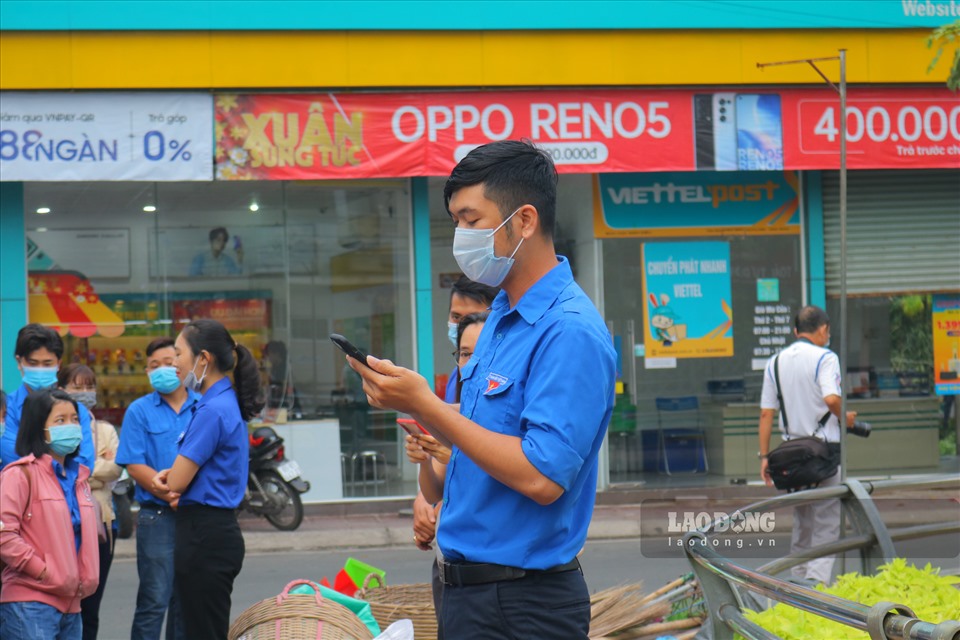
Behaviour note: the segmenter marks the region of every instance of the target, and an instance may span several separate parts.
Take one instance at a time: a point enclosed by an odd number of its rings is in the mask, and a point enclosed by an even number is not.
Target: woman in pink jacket
[[[81,438],[77,404],[62,390],[43,390],[31,394],[24,403],[15,449],[22,458],[6,467],[0,476],[0,559],[4,564],[0,597],[0,636],[5,640],[32,640],[38,638],[61,640],[80,640],[82,633],[80,600],[96,590],[99,577],[97,518],[88,483],[89,469],[75,461]]]

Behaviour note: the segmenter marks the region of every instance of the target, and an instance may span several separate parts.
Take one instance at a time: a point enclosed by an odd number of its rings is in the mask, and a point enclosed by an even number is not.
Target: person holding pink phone
[[[420,490],[417,500],[423,500],[434,516],[433,520],[414,517],[414,542],[423,550],[431,550],[440,514],[444,479],[452,450],[427,433],[410,433],[406,438],[406,449],[408,458],[412,463],[420,465],[419,480]],[[472,357],[481,331],[490,312],[470,313],[460,318],[456,328],[456,349],[453,353],[458,369],[466,365]],[[438,640],[443,640],[442,625],[440,621],[443,583],[440,579],[438,563],[434,562],[432,566],[432,582],[435,610],[438,620]],[[458,403],[462,384],[457,383],[452,401]],[[417,427],[423,428],[414,421]]]

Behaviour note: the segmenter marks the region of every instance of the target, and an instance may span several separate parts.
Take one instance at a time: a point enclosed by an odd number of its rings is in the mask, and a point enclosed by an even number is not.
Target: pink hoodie
[[[68,506],[48,454],[36,459],[32,454],[8,465],[0,475],[0,557],[6,564],[2,574],[3,589],[0,593],[0,603],[15,602],[40,602],[53,606],[62,613],[80,613],[80,600],[97,589],[99,578],[98,540],[96,514],[88,482],[89,469],[81,464],[75,488],[81,515],[81,548],[77,550]],[[29,489],[26,475],[18,466],[28,466],[32,485]],[[47,573],[41,582],[38,578],[45,568]]]

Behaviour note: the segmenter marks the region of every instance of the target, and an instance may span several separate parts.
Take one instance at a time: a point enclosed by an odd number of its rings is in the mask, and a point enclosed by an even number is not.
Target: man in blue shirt
[[[42,325],[33,323],[22,327],[18,333],[15,349],[15,355],[22,378],[22,383],[7,399],[7,413],[3,433],[0,439],[0,469],[21,457],[16,452],[16,444],[23,404],[30,393],[45,388],[55,387],[57,383],[57,375],[64,350],[62,339],[55,331]],[[79,405],[78,415],[83,437],[75,460],[92,471],[94,467],[95,455],[91,431],[91,415],[84,405]]]
[[[158,471],[170,467],[178,454],[177,439],[188,425],[199,396],[183,386],[173,365],[175,357],[174,342],[172,338],[157,338],[148,345],[146,372],[155,391],[134,401],[126,412],[121,431],[117,462],[126,466],[129,474],[136,482],[136,498],[140,505],[137,530],[137,562],[139,586],[131,636],[132,640],[159,640],[164,617],[167,612],[167,640],[183,640],[185,635],[173,587],[174,573],[175,508],[178,498],[176,494],[153,492],[151,481]]]
[[[567,259],[555,255],[553,240],[557,174],[549,155],[530,144],[517,141],[501,141],[479,147],[466,156],[453,171],[444,189],[448,211],[456,226],[453,253],[467,278],[492,286],[502,285],[471,360],[463,367],[460,413],[433,394],[422,375],[369,356],[369,368],[351,360],[351,365],[363,378],[370,404],[410,414],[434,434],[454,446],[443,489],[443,512],[438,533],[444,587],[441,616],[446,638],[588,638],[590,599],[576,556],[584,543],[595,500],[598,454],[613,409],[616,360],[611,338],[596,308],[574,281]]]

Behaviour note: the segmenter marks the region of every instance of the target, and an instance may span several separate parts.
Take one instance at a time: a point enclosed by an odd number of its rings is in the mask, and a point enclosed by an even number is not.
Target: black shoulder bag
[[[829,410],[819,421],[819,425],[813,435],[786,440],[768,454],[768,469],[776,488],[790,492],[818,486],[819,483],[835,474],[839,465],[839,445],[829,444],[817,436],[830,418]],[[784,432],[789,436],[788,418],[785,409],[778,368],[779,354],[774,360],[774,370],[778,399],[783,420]]]

